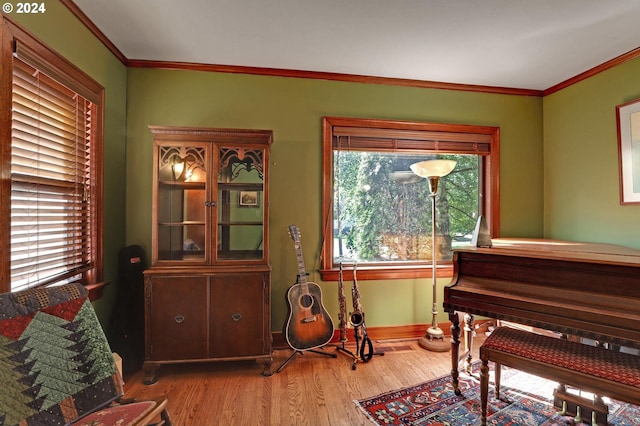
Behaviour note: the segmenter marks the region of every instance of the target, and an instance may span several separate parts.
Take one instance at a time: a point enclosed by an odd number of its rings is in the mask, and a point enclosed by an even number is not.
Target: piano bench
[[[499,327],[492,332],[479,349],[480,358],[482,362],[480,376],[482,426],[486,425],[489,381],[489,371],[488,362],[492,361],[496,364],[495,375],[495,394],[499,398],[500,378],[500,367],[504,365],[586,391],[636,405],[640,405],[640,357],[633,355],[562,339],[538,334],[508,327]]]

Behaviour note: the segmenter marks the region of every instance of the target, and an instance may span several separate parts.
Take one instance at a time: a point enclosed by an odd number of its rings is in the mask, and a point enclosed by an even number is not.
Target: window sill
[[[432,269],[430,266],[418,267],[404,267],[400,266],[394,267],[373,267],[375,266],[365,267],[359,265],[357,269],[357,280],[378,280],[401,279],[432,278]],[[443,265],[438,265],[437,270],[437,278],[453,277],[453,264],[450,262]],[[322,281],[338,281],[339,277],[339,269],[326,269],[320,271]],[[351,266],[346,269],[343,268],[343,279],[353,280],[353,276]]]
[[[102,282],[91,284],[84,285],[87,290],[89,294],[89,300],[93,302],[99,299],[103,296],[103,288],[110,284],[109,280],[104,282]]]

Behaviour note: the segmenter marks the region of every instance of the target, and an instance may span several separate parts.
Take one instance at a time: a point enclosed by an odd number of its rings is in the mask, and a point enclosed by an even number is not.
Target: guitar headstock
[[[291,239],[295,242],[300,242],[300,234],[297,225],[289,225],[289,232]]]

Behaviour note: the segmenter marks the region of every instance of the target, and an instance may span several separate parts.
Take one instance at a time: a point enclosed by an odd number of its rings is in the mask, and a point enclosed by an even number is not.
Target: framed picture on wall
[[[640,204],[640,99],[616,106],[616,114],[618,130],[619,166],[620,196],[620,204]]]
[[[260,199],[258,191],[239,191],[238,202],[238,207],[259,207],[259,199]]]

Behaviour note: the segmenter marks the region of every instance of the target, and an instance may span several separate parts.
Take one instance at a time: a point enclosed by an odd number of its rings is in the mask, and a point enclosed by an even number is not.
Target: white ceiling
[[[128,59],[258,67],[335,73],[538,90],[544,90],[625,53],[640,47],[640,1],[636,0],[104,0],[75,0],[76,4]]]

